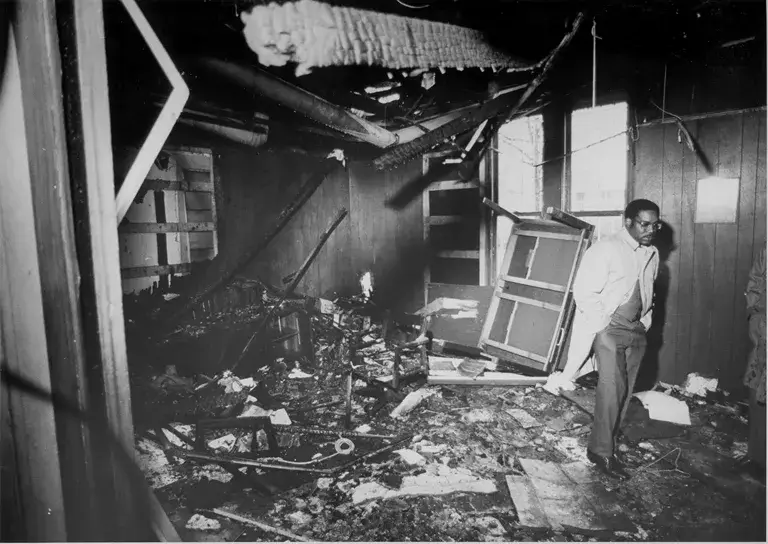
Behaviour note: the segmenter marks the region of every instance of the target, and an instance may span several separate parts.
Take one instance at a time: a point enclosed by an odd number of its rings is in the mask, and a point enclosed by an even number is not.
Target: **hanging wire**
[[[423,9],[427,8],[432,4],[427,4],[420,6],[415,6],[407,3],[402,0],[396,0],[398,4],[411,9]]]
[[[582,151],[600,144],[626,134],[630,132],[631,127],[622,131],[592,143],[585,146],[561,155],[556,157],[551,158],[534,165],[536,167],[542,166],[542,165],[571,156],[576,153]]]

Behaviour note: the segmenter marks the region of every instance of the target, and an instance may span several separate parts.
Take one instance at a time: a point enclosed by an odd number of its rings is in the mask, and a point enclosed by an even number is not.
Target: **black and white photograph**
[[[0,542],[766,542],[766,250],[767,1],[763,0],[0,0]]]

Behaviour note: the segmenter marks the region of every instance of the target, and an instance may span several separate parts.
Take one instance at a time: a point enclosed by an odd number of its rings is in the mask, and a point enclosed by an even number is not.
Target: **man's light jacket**
[[[638,279],[642,302],[641,321],[647,332],[652,322],[653,298],[654,283],[658,273],[659,261],[658,251],[655,247],[639,245],[623,227],[619,233],[596,243],[585,252],[574,281],[573,292],[576,307],[567,362],[562,375],[567,379],[574,379],[579,369],[590,354],[596,334],[607,327],[615,310],[630,298]]]

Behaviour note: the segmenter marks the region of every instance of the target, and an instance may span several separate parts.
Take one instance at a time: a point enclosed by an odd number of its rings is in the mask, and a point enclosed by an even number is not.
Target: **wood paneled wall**
[[[395,195],[400,188],[422,172],[422,163],[420,159],[391,171],[381,172],[361,163],[352,163],[349,169],[352,265],[356,277],[370,270],[374,278],[375,297],[378,303],[388,308],[409,312],[414,311],[423,306],[424,294],[423,272],[428,260],[428,256],[423,240],[422,198],[414,199],[405,209],[397,211],[386,207],[386,201]]]
[[[678,126],[670,124],[641,128],[636,142],[632,184],[634,198],[648,198],[660,204],[662,219],[671,227],[661,232],[660,241],[663,262],[657,287],[657,307],[654,326],[649,334],[648,366],[658,368],[658,379],[672,383],[682,383],[691,371],[718,378],[722,386],[734,390],[738,389],[750,346],[747,331],[744,291],[753,258],[766,239],[766,113],[761,112],[703,119],[686,124],[712,165],[716,176],[741,179],[737,223],[695,224],[696,180],[708,175],[693,153],[678,138]]]
[[[405,183],[421,173],[421,161],[417,161],[389,172],[379,172],[361,163],[351,163],[345,168],[340,165],[324,182],[286,227],[243,274],[250,275],[277,286],[282,285],[282,278],[298,270],[340,208],[348,208],[349,214],[332,235],[296,290],[300,293],[331,298],[337,295],[345,296],[360,293],[359,277],[368,270],[373,273],[378,300],[386,307],[407,311],[418,309],[423,301],[423,256],[421,202],[419,198],[401,212],[388,209],[384,203]],[[258,240],[276,220],[281,209],[292,199],[301,183],[313,173],[320,160],[294,153],[262,152],[233,148],[218,148],[216,162],[223,194],[219,219],[220,260],[215,267],[220,270]]]

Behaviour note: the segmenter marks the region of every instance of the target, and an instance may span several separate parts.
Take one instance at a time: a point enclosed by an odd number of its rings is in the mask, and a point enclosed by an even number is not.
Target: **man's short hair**
[[[642,211],[650,211],[654,212],[658,215],[660,215],[660,210],[657,204],[647,199],[637,199],[628,204],[624,212],[624,217],[630,219],[634,218]]]

